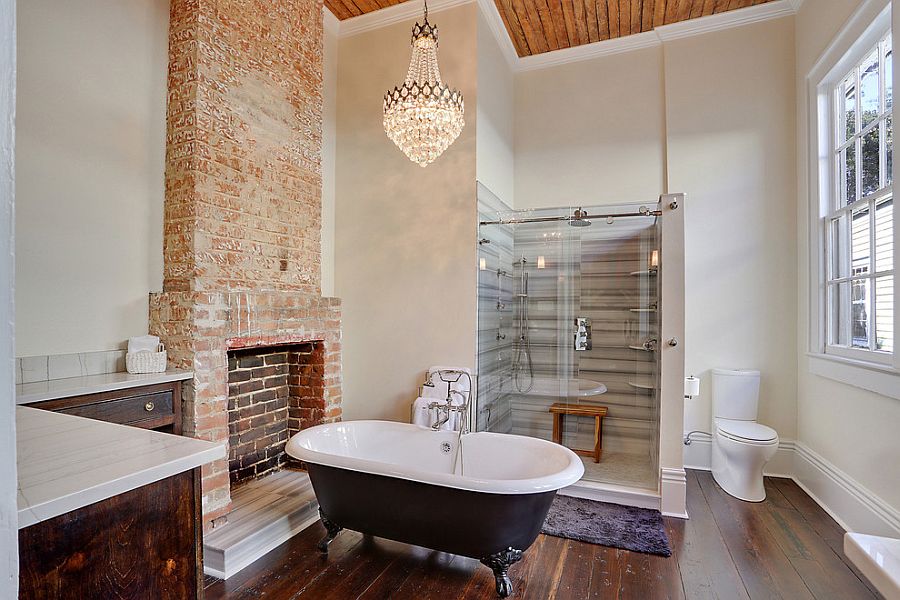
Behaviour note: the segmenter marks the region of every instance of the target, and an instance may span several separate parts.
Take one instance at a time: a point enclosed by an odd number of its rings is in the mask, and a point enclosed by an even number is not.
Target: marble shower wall
[[[513,293],[512,265],[513,257],[513,227],[509,225],[492,225],[479,227],[478,262],[478,327],[477,390],[478,404],[477,429],[507,433],[512,430],[511,414],[509,400],[513,336],[512,325]],[[477,183],[478,221],[496,220],[498,215],[511,212],[510,208],[482,184]]]

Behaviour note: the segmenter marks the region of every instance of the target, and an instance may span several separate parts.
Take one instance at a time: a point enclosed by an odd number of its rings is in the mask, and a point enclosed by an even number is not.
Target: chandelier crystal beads
[[[464,126],[464,103],[462,94],[443,83],[437,62],[438,29],[427,21],[427,6],[423,25],[416,23],[412,31],[412,54],[405,82],[385,94],[383,123],[386,134],[409,159],[424,167],[439,157],[458,137]]]

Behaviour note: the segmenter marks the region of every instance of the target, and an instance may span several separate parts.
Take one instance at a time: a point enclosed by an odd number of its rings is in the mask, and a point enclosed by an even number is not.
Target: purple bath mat
[[[543,525],[542,532],[549,535],[638,552],[658,555],[669,557],[671,553],[661,514],[658,510],[640,508],[566,496],[558,494],[555,498]]]

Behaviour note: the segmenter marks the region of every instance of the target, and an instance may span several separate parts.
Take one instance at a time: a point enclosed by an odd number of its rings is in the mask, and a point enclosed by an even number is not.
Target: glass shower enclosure
[[[659,314],[660,224],[658,204],[568,207],[512,212],[487,190],[480,186],[478,226],[478,390],[477,429],[553,439],[553,405],[557,411],[578,407],[607,407],[602,423],[602,454],[598,463],[592,456],[583,456],[586,481],[655,491],[658,485],[660,364],[658,353],[660,330]],[[560,442],[573,449],[591,450],[595,442],[595,417],[565,415]]]

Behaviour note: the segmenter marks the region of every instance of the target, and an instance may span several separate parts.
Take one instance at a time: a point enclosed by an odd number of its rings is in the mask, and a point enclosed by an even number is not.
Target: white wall
[[[687,193],[685,206],[686,308],[686,373],[702,377],[701,396],[686,402],[685,430],[710,430],[710,369],[717,367],[755,368],[762,371],[759,420],[775,428],[783,440],[796,437],[796,273],[795,156],[793,21],[791,17],[673,41],[665,44],[668,190]]]
[[[477,105],[476,178],[510,207],[514,207],[514,116],[512,108],[514,104],[514,76],[481,10],[477,10],[477,84],[478,92]]]
[[[334,245],[335,223],[336,128],[338,66],[338,32],[339,22],[327,8],[323,8],[324,28],[323,55],[323,123],[321,157],[322,175],[321,271],[321,294],[326,297],[334,297],[334,270],[335,266]]]
[[[17,356],[114,349],[128,337],[147,332],[148,292],[161,289],[168,15],[167,0],[90,0],[62,3],[51,0],[30,0],[18,3],[18,103],[16,169],[18,173],[17,242]]]
[[[475,337],[476,93],[476,8],[473,3],[428,15],[440,32],[440,65],[444,81],[462,90],[465,98],[467,123],[460,137],[440,158],[424,169],[408,160],[385,135],[382,126],[382,94],[405,79],[410,56],[410,34],[413,20],[340,39],[338,74],[336,225],[335,248],[336,267],[335,292],[343,301],[343,406],[346,419],[375,418],[409,420],[409,408],[426,369],[433,364],[474,367]]]
[[[808,241],[809,237],[808,154],[808,121],[806,77],[812,67],[853,12],[862,3],[857,0],[818,0],[804,3],[796,18],[797,110],[798,135],[797,206],[797,238],[800,242],[798,257],[800,276],[798,283],[798,339],[797,352],[799,359],[798,440],[891,506],[895,512],[900,512],[900,477],[897,473],[897,459],[900,455],[900,436],[896,433],[900,419],[900,401],[811,374],[806,357],[809,335]],[[817,492],[822,493],[817,481],[802,478],[801,482]],[[854,527],[853,514],[843,516]]]
[[[15,5],[11,2],[0,3],[0,99],[0,283],[0,371],[0,598],[16,598],[18,593],[17,502],[15,481],[17,481],[14,386],[13,368],[15,321],[13,291],[15,287],[14,258],[14,199],[15,147],[14,138],[16,53],[15,49],[16,31]]]
[[[551,68],[517,74],[515,84],[515,209],[655,201],[665,190],[664,171],[664,106],[661,47],[655,47]]]

